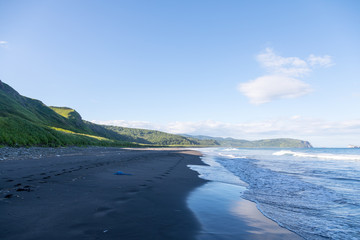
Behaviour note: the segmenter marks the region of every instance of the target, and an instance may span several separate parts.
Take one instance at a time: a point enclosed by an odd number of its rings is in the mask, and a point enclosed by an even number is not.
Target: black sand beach
[[[207,182],[199,178],[197,172],[190,170],[187,165],[202,164],[199,152],[182,149],[131,149],[109,148],[84,148],[76,149],[50,151],[46,157],[34,159],[29,158],[32,153],[24,154],[17,158],[8,154],[6,160],[0,161],[0,240],[31,239],[195,239],[201,228],[198,220],[186,204],[186,199],[190,192]],[[114,175],[118,170],[133,175]],[[250,228],[245,224],[240,226],[245,233]]]
[[[0,162],[1,175],[0,228],[0,239],[192,239],[199,227],[195,218],[186,205],[185,199],[189,191],[205,182],[197,177],[197,173],[188,169],[186,164],[202,164],[199,158],[199,153],[193,151],[177,150],[134,150],[90,148],[87,152],[37,159],[9,160]],[[113,175],[118,171],[134,175]]]

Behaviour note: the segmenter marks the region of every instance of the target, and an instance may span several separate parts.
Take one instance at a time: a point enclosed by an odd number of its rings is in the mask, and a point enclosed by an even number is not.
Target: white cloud
[[[0,41],[0,48],[8,49],[6,48],[8,48],[8,42],[6,41]]]
[[[311,71],[306,61],[296,57],[288,57],[286,58],[275,54],[273,50],[269,48],[267,48],[264,53],[260,53],[257,57],[258,62],[269,72],[275,74],[288,76],[293,77],[301,76]]]
[[[152,129],[156,130],[160,130],[161,128],[161,126],[160,125],[156,125],[152,123],[145,121],[135,121],[117,120],[112,120],[102,121],[94,120],[90,122],[92,122],[98,124],[109,125],[126,127],[133,128]]]
[[[305,76],[311,72],[313,67],[319,66],[320,67],[328,67],[333,65],[331,56],[326,55],[321,57],[311,54],[307,60],[304,60],[297,57],[283,57],[275,54],[273,50],[267,47],[264,52],[258,54],[256,58],[260,65],[264,67],[268,74],[247,82],[239,84],[238,90],[251,100],[249,101],[254,104],[262,104],[276,99],[291,98],[295,98],[310,93],[312,90],[310,85],[298,79]]]
[[[335,64],[333,62],[331,56],[327,55],[320,57],[322,56],[316,56],[312,54],[311,54],[308,59],[309,64],[312,66],[317,66],[317,65],[321,67],[329,67]]]
[[[158,130],[176,134],[207,135],[217,137],[231,137],[241,139],[256,140],[254,139],[275,138],[288,137],[301,139],[310,141],[314,146],[337,147],[345,147],[350,144],[360,145],[359,134],[360,136],[360,119],[332,122],[326,121],[319,119],[304,118],[300,116],[294,116],[287,118],[277,118],[264,121],[252,122],[229,123],[225,122],[206,120],[208,121],[186,122],[172,122],[164,124],[156,124],[145,121],[127,121],[123,120],[103,121],[91,121],[98,124],[111,125]]]
[[[309,85],[297,79],[279,75],[267,75],[255,79],[246,83],[239,84],[239,91],[249,98],[251,103],[256,104],[260,104],[265,103],[271,101],[275,99],[284,98],[295,98],[306,94],[312,91]]]

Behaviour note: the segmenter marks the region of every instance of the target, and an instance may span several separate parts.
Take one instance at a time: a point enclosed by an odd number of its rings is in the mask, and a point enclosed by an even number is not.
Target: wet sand
[[[255,203],[241,198],[241,194],[245,188],[241,186],[232,184],[211,181],[199,187],[190,194],[187,200],[188,204],[200,222],[202,227],[200,231],[197,235],[197,240],[230,240],[234,239],[249,240],[301,240],[303,238],[288,230],[279,226],[277,223],[264,216],[257,208]]]

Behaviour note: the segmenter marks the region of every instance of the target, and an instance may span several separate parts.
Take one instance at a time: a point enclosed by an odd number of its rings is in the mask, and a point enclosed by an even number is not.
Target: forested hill
[[[286,138],[268,139],[251,141],[231,138],[212,137],[200,135],[196,136],[188,135],[182,135],[186,137],[191,137],[202,140],[213,140],[217,142],[221,147],[227,147],[250,148],[312,148],[312,145],[307,141],[300,140],[296,139]]]
[[[82,145],[124,146],[140,147],[141,146],[202,146],[206,145],[217,146],[216,140],[199,140],[188,137],[164,133],[165,132],[136,129],[121,128],[104,126],[85,121],[81,118],[80,114],[73,109],[65,107],[51,107],[47,106],[38,100],[22,96],[15,90],[0,80],[0,145],[13,146],[59,146]]]
[[[168,146],[209,147],[227,146],[240,147],[311,147],[310,143],[304,141],[292,139],[275,139],[254,141],[250,141],[227,138],[216,138],[204,136],[176,135],[159,131],[99,125],[83,120],[80,114],[73,109],[66,107],[61,107],[47,106],[39,100],[29,98],[21,95],[15,90],[0,80],[0,146],[61,146],[84,145],[119,146],[141,147],[142,146]]]

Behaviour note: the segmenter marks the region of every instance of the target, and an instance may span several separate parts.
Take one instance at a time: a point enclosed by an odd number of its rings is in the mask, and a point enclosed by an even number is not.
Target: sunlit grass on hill
[[[75,110],[70,108],[64,107],[58,107],[50,106],[51,109],[60,115],[66,118],[69,118],[71,113],[75,112]]]
[[[0,117],[0,145],[13,146],[13,147],[20,146],[48,146],[52,147],[63,146],[73,146],[100,145],[104,146],[121,145],[121,142],[115,142],[108,140],[104,138],[100,140],[100,139],[80,134],[70,134],[63,131],[58,131],[51,127],[49,127],[38,125],[26,120],[16,117]],[[124,142],[124,146],[128,146],[128,144]]]
[[[68,130],[60,128],[54,127],[50,127],[50,128],[55,130],[58,131],[65,133],[77,135],[84,136],[92,138],[103,141],[109,141],[113,142],[113,141],[107,138],[102,137],[93,135],[78,133]]]

